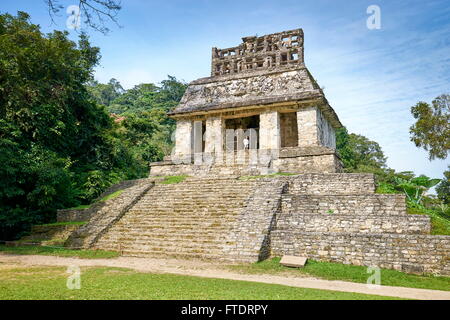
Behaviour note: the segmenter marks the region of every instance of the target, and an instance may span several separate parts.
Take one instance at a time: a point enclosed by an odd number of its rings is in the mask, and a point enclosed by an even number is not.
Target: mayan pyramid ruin
[[[286,254],[306,257],[317,260],[396,269],[408,272],[450,274],[450,237],[430,235],[430,216],[407,214],[403,194],[375,194],[375,180],[372,174],[350,174],[342,172],[342,164],[336,150],[335,129],[343,127],[336,113],[329,104],[323,92],[306,67],[304,60],[304,35],[301,28],[262,36],[244,37],[240,46],[224,49],[212,48],[211,76],[191,82],[179,105],[168,115],[176,121],[175,146],[172,154],[165,157],[163,161],[150,164],[150,178],[125,183],[123,192],[117,198],[105,202],[87,212],[59,211],[58,221],[80,221],[89,217],[89,222],[70,233],[66,246],[120,251],[125,256],[171,257],[220,260],[231,262],[252,262]],[[187,177],[178,183],[166,184],[161,177],[174,175]]]

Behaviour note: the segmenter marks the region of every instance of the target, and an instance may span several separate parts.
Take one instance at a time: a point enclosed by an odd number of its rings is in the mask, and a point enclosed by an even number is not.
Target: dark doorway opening
[[[281,143],[281,147],[298,147],[298,135],[297,116],[297,112],[290,112],[288,113],[280,113],[280,127]]]

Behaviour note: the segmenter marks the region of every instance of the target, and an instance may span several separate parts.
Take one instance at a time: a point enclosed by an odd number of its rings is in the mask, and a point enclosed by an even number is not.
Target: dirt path
[[[224,269],[222,265],[197,261],[170,259],[138,258],[130,257],[121,257],[113,259],[85,259],[35,255],[18,255],[0,254],[0,263],[14,264],[24,266],[34,266],[38,265],[53,266],[67,266],[74,265],[82,267],[100,266],[129,268],[140,272],[161,273],[167,273],[183,275],[246,281],[285,285],[293,287],[297,287],[319,289],[397,297],[413,299],[432,300],[450,300],[450,292],[434,290],[386,286],[371,287],[365,284],[340,281],[323,280],[314,278],[289,275],[246,274],[229,271]]]

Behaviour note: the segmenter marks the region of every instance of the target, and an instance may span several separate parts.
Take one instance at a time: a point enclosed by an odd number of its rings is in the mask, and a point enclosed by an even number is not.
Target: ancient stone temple
[[[302,29],[297,29],[258,37],[244,37],[240,46],[224,49],[212,48],[211,76],[193,81],[189,85],[180,103],[169,115],[177,121],[175,137],[175,148],[171,155],[162,162],[151,164],[151,175],[178,174],[197,174],[226,173],[241,174],[279,172],[309,173],[314,172],[340,172],[341,164],[335,152],[335,129],[343,127],[336,114],[326,99],[323,92],[304,64],[304,37]]]
[[[59,210],[58,222],[81,221],[87,222],[73,230],[36,230],[35,240],[47,232],[64,235],[65,245],[74,248],[89,248],[118,251],[123,255],[168,258],[219,260],[227,263],[260,261],[273,256],[294,255],[316,260],[395,269],[415,273],[432,273],[450,275],[450,235],[432,235],[430,216],[407,214],[404,194],[377,194],[375,176],[369,173],[342,173],[340,161],[335,151],[335,129],[341,127],[340,121],[305,66],[303,56],[303,32],[299,29],[258,37],[246,37],[238,47],[222,49],[213,48],[211,77],[196,80],[190,84],[181,102],[170,114],[177,122],[174,152],[163,161],[151,164],[150,178],[125,182],[112,187],[99,198],[123,190],[116,198],[94,203],[90,208],[81,210]],[[287,172],[292,174],[264,175],[271,172]],[[183,174],[177,180],[163,177]]]

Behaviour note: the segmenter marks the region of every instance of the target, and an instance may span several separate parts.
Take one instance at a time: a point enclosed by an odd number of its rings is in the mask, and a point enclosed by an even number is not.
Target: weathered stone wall
[[[308,107],[300,109],[297,113],[298,137],[298,147],[312,146],[319,145],[318,133],[317,122],[317,107]]]
[[[281,144],[281,148],[290,147],[298,147],[298,133],[297,116],[296,112],[288,112],[286,113],[280,113],[280,128]]]
[[[151,163],[150,176],[183,175],[203,176],[212,175],[261,175],[278,172],[291,173],[306,173],[310,172],[325,173],[333,173],[338,171],[339,160],[334,155],[320,155],[298,158],[292,158],[278,159],[264,163],[248,164],[238,164],[228,165],[225,157],[222,165],[215,164],[193,165],[180,164],[176,165],[171,162],[167,162]],[[228,158],[231,159],[238,159],[238,156]]]
[[[259,142],[259,149],[266,150],[280,150],[280,117],[278,112],[274,111],[268,111],[260,114],[260,119]]]
[[[318,137],[319,145],[325,146],[334,149],[336,148],[336,141],[335,130],[330,123],[319,109],[317,109],[317,123]]]
[[[173,151],[172,158],[175,161],[182,163],[186,162],[189,163],[191,162],[192,144],[191,140],[192,138],[192,121],[188,119],[178,119],[175,132],[175,147]]]
[[[278,168],[279,172],[294,173],[333,173],[341,171],[341,164],[339,158],[334,154],[329,154],[327,155],[318,155],[304,156],[289,158],[279,158],[274,160],[274,167]]]
[[[279,256],[284,254],[302,256],[318,260],[395,269],[407,272],[450,274],[450,237],[429,235],[431,228],[429,216],[407,214],[403,195],[382,195],[374,193],[375,183],[373,174],[306,174],[285,178],[289,186],[286,194],[282,194],[281,209],[275,226],[271,233],[271,245],[272,255]]]
[[[88,221],[96,211],[90,208],[88,209],[62,209],[57,211],[57,222],[77,222]]]
[[[374,193],[375,189],[375,182],[373,174],[359,173],[335,173],[331,174],[303,174],[296,176],[288,177],[289,185],[289,193],[298,195],[303,194],[341,195],[358,194],[367,194]]]
[[[275,230],[272,234],[272,254],[276,256],[289,255],[306,256],[312,259],[357,265],[374,266],[399,270],[406,272],[450,274],[450,237],[446,236],[417,235],[405,234],[379,234],[304,232],[298,232]]]
[[[336,143],[335,130],[331,124],[326,118],[323,112],[317,107],[314,106],[300,109],[297,113],[298,137],[298,145],[303,147],[312,146],[323,146],[335,149],[336,147]]]
[[[220,154],[204,153],[201,155],[203,158],[202,164],[191,164],[175,163],[169,160],[168,161],[156,162],[150,164],[150,176],[178,175],[191,175],[200,176],[220,174],[225,175],[261,175],[270,173],[281,172],[298,174],[303,173],[330,173],[341,172],[342,168],[342,163],[333,150],[323,147],[316,146],[312,148],[285,148],[280,150],[260,149],[241,150],[234,152],[224,152]]]
[[[287,194],[283,196],[282,208],[284,213],[298,212],[312,214],[328,214],[331,209],[333,216],[354,214],[361,215],[405,215],[406,207],[405,200],[405,196],[401,194],[372,194],[356,195],[352,194],[342,195],[309,195],[305,194],[301,195]]]
[[[226,165],[226,157],[223,164],[207,165],[209,164],[201,165],[189,165],[181,164],[175,165],[171,162],[163,163],[154,163],[151,165],[150,174],[152,176],[160,176],[185,175],[202,177],[213,176],[225,176],[229,175],[234,176],[259,175],[274,173],[277,171],[269,164],[267,165],[262,164],[248,165],[249,164],[241,165],[236,164],[232,165]]]
[[[223,153],[224,135],[224,120],[219,117],[208,117],[206,120],[205,144],[205,153],[209,153],[214,155],[220,158]]]
[[[353,213],[349,215],[329,213],[330,214],[316,214],[286,213],[283,211],[277,222],[277,230],[287,232],[320,232],[349,233],[386,233],[409,234],[429,234],[431,229],[430,216],[414,215],[385,216],[380,214],[360,215]]]

